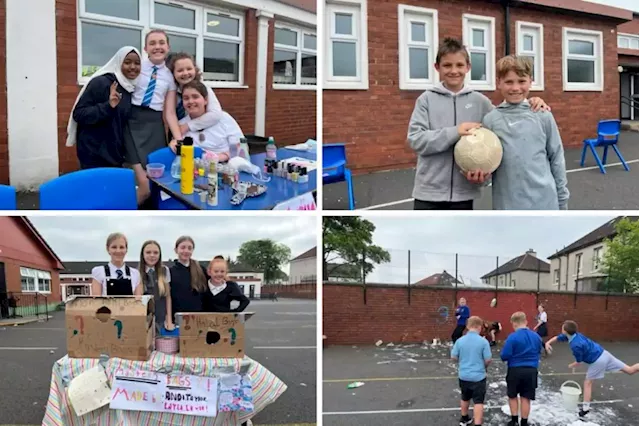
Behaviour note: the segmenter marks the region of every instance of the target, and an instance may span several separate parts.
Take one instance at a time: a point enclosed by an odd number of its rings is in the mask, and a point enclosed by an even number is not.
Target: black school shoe
[[[510,420],[508,424],[506,425],[509,426],[519,426],[519,421]]]
[[[473,424],[473,419],[471,418],[470,417],[465,420],[464,417],[461,417],[459,422],[459,426],[468,426]]]
[[[584,420],[586,416],[590,411],[591,410],[586,410],[580,409],[579,412],[579,416],[580,420],[584,421]]]

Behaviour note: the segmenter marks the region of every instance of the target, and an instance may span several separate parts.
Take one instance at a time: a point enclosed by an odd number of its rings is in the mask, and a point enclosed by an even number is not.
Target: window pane
[[[354,43],[333,41],[333,76],[357,77],[356,56],[356,44]]]
[[[349,14],[341,13],[335,13],[335,30],[336,34],[340,34],[351,35],[353,34],[352,23],[353,15]]]
[[[297,46],[297,32],[286,29],[280,28],[275,28],[275,43],[280,44],[292,46]]]
[[[487,79],[486,72],[486,54],[482,53],[471,53],[470,57],[471,61],[471,80],[476,81],[484,81]]]
[[[595,83],[595,63],[592,61],[572,60],[568,60],[568,81],[572,83]]]
[[[630,44],[630,48],[635,49],[639,49],[639,40],[637,39],[631,39]]]
[[[106,64],[117,51],[123,46],[131,45],[135,47],[141,51],[141,34],[139,30],[128,29],[87,23],[82,23],[82,76],[90,76],[101,67]]]
[[[185,52],[190,54],[195,57],[196,55],[196,39],[188,37],[172,35],[169,35],[170,41],[171,52],[177,53],[180,52]]]
[[[301,84],[306,84],[315,85],[317,82],[317,59],[315,54],[308,54],[302,53],[302,67],[301,71],[302,75],[302,79]]]
[[[473,29],[472,32],[472,45],[475,47],[485,47],[484,38],[484,30],[480,29]]]
[[[626,38],[622,37],[618,37],[618,47],[623,48],[628,48],[629,46],[629,40]]]
[[[296,84],[296,65],[297,53],[295,52],[282,51],[276,49],[274,52],[274,75],[273,79],[274,83],[287,84]]]
[[[92,13],[135,20],[139,20],[139,0],[112,0],[108,1],[100,0],[86,0],[86,11]]]
[[[534,50],[533,45],[533,36],[529,35],[525,35],[523,38],[523,49],[526,51],[532,51]]]
[[[409,48],[409,77],[412,79],[429,79],[428,69],[429,65],[428,60],[428,49]]]
[[[569,53],[571,54],[594,55],[594,43],[586,41],[578,40],[569,40]]]
[[[173,5],[168,5],[155,2],[155,22],[158,24],[190,29],[195,29],[195,10],[189,9]]]
[[[225,81],[239,81],[239,45],[235,43],[222,42],[218,41],[204,40],[204,76],[206,80]]]
[[[239,35],[239,25],[240,23],[238,19],[227,16],[215,14],[207,13],[207,32],[226,35],[238,37]]]
[[[307,49],[316,50],[317,48],[317,43],[316,36],[307,34],[304,34],[304,48]]]
[[[421,23],[411,22],[411,41],[425,42],[426,40],[426,27],[424,23]]]

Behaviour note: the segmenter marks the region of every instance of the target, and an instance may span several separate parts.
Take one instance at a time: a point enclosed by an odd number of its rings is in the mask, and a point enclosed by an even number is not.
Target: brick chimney
[[[534,257],[537,257],[537,252],[535,250],[531,249],[530,249],[525,253]]]

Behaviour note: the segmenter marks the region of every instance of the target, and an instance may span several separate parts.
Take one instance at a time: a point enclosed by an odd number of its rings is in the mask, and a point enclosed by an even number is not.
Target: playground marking
[[[395,414],[419,413],[432,412],[443,412],[460,411],[460,406],[449,408],[433,408],[417,409],[395,410],[386,410],[364,411],[349,411],[327,412],[322,412],[323,416],[355,415],[364,415]],[[620,399],[615,400],[599,401],[592,401],[591,405],[601,404],[600,405],[623,402],[626,400]],[[484,405],[484,410],[501,410],[504,404],[502,405]],[[473,405],[468,409],[473,410]]]
[[[280,350],[299,349],[316,349],[316,346],[254,346],[253,349],[269,349]]]
[[[373,382],[396,381],[437,380],[458,380],[458,375],[453,376],[429,376],[407,377],[390,377],[368,378],[333,379],[329,379],[323,380],[323,383],[340,383],[363,382]],[[586,372],[579,372],[573,373],[567,372],[569,373],[552,373],[538,374],[542,377],[559,376],[585,376]],[[504,376],[487,376],[488,379],[504,379]],[[612,372],[611,374],[623,374],[619,372]]]
[[[0,350],[56,350],[59,348],[55,347],[0,347]]]

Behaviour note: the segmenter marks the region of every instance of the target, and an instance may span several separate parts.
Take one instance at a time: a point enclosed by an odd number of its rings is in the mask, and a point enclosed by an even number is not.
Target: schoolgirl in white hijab
[[[77,98],[70,116],[67,129],[68,134],[66,144],[70,147],[77,144],[78,157],[82,168],[105,167],[121,167],[124,161],[124,132],[131,109],[131,94],[134,90],[140,74],[141,55],[135,47],[125,46],[118,50],[108,63],[98,70],[81,90]]]

